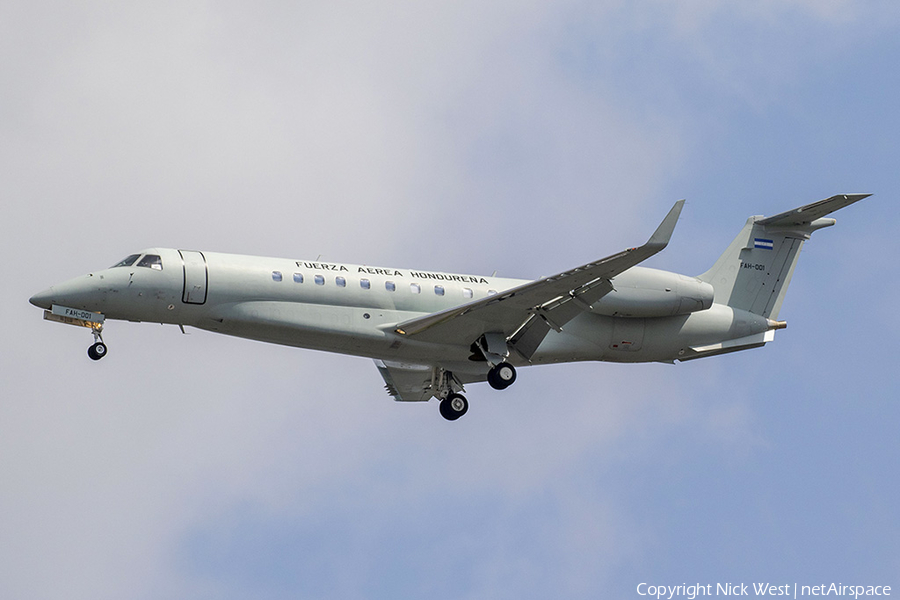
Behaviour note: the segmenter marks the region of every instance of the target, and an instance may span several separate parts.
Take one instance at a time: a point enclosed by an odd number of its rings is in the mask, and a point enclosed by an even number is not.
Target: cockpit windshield
[[[157,270],[162,270],[163,268],[161,257],[158,255],[147,254],[138,262],[137,267],[146,267],[151,268]]]
[[[126,267],[134,266],[139,267],[150,268],[156,270],[163,270],[163,265],[160,255],[150,254],[143,255],[139,254],[132,254],[109,268]]]
[[[125,267],[132,266],[138,258],[139,258],[140,254],[132,254],[127,257],[119,262],[115,264],[109,268]]]

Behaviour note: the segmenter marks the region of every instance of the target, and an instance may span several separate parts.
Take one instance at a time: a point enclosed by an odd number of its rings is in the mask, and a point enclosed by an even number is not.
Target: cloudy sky
[[[640,1],[224,2],[9,2],[0,3],[0,268],[6,328],[0,361],[0,597],[17,599],[302,598],[634,598],[637,583],[797,582],[900,586],[898,313],[897,147],[900,136],[900,9],[890,2],[767,0],[750,3]],[[391,401],[372,362],[148,324],[110,323],[105,331],[111,354],[98,364],[87,359],[88,332],[45,322],[27,298],[50,285],[104,266],[146,246],[163,246],[520,277],[547,275],[643,242],[676,199],[688,200],[670,247],[647,264],[694,275],[707,269],[751,214],[773,214],[844,191],[877,194],[837,214],[838,224],[807,243],[781,315],[791,326],[765,349],[678,365],[583,364],[525,369],[507,392],[469,386],[470,412],[455,424],[440,419],[436,403],[404,405]]]

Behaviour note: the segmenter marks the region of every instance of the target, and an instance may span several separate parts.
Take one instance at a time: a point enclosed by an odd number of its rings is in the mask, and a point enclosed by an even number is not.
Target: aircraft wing
[[[760,225],[769,226],[803,226],[842,208],[872,195],[870,194],[843,194],[832,197],[757,221]]]
[[[613,289],[609,279],[661,251],[668,243],[685,201],[680,199],[672,208],[647,243],[555,275],[524,284],[501,293],[456,307],[400,323],[393,328],[395,333],[416,340],[469,346],[485,333],[503,333],[509,340],[511,346],[528,359],[550,329],[561,330],[563,325]]]

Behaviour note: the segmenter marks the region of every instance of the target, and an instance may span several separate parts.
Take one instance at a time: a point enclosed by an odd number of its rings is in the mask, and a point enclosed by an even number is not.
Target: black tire
[[[491,369],[488,373],[488,381],[492,388],[499,390],[505,389],[513,384],[517,377],[516,369],[510,364],[506,362],[502,362]]]
[[[93,360],[99,360],[104,357],[107,353],[107,348],[103,342],[97,342],[88,348],[88,356]]]
[[[464,396],[455,393],[450,395],[440,403],[440,413],[447,421],[455,421],[464,415],[468,410],[468,402]]]

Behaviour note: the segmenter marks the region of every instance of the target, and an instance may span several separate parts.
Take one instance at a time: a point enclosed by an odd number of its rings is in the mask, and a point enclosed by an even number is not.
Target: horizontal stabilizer
[[[724,354],[737,351],[761,347],[774,340],[774,330],[767,331],[736,339],[726,341],[706,346],[699,346],[691,347],[688,354],[681,356],[678,360],[682,362],[699,358]]]
[[[871,194],[844,194],[838,195],[770,217],[757,221],[762,226],[800,226],[807,225],[816,220],[849,205],[871,196]]]
[[[769,217],[750,217],[741,231],[709,271],[697,277],[701,280],[710,283],[716,292],[714,302],[773,319],[777,318],[803,245],[816,230],[836,224],[834,218],[824,218],[833,212],[866,198],[872,194],[841,194]]]

